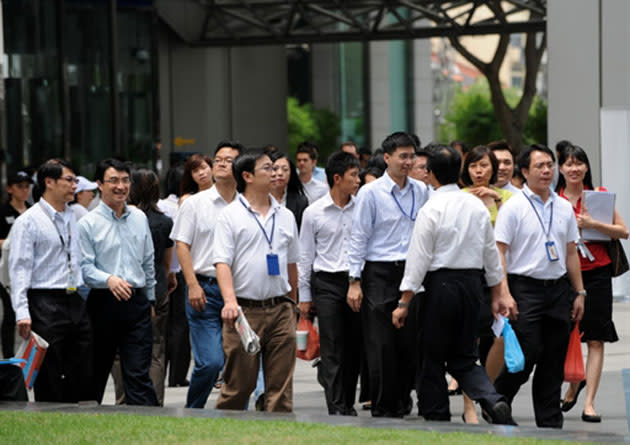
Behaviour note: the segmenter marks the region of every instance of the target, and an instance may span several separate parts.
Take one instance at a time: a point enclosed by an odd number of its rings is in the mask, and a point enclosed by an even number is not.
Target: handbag
[[[319,335],[317,330],[311,321],[306,318],[301,318],[298,324],[298,330],[304,330],[308,331],[308,335],[307,346],[305,350],[296,349],[296,357],[303,360],[309,361],[314,359],[320,356],[320,342]]]
[[[611,260],[611,273],[612,277],[616,277],[621,275],[626,272],[630,269],[627,257],[620,240],[616,239],[618,240],[613,240],[607,243],[607,251],[609,256]]]
[[[502,333],[504,340],[504,360],[509,373],[516,373],[522,371],[525,366],[525,358],[521,346],[512,327],[507,318],[504,318],[504,325]]]
[[[581,337],[582,335],[579,331],[579,323],[575,323],[574,327],[570,335],[569,342],[564,367],[564,380],[571,383],[578,383],[585,380],[585,371],[582,353],[581,342]]]

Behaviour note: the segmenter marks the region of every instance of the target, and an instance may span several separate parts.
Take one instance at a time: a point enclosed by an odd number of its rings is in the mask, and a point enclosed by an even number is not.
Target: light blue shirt
[[[81,267],[86,284],[92,288],[107,288],[107,280],[110,276],[114,275],[124,279],[135,288],[144,288],[148,300],[155,301],[155,292],[154,247],[147,219],[144,213],[135,207],[126,206],[122,215],[119,219],[113,210],[101,201],[95,209],[78,222],[82,254]]]
[[[424,183],[408,178],[404,188],[400,189],[386,171],[380,178],[366,185],[360,189],[356,199],[356,206],[353,216],[351,237],[348,255],[349,259],[349,275],[355,277],[359,277],[365,261],[400,261],[405,260],[407,253],[416,215],[428,198],[428,188]]]
[[[314,169],[312,176],[315,179],[326,184],[327,184],[327,180],[325,170],[324,168],[317,166]]]

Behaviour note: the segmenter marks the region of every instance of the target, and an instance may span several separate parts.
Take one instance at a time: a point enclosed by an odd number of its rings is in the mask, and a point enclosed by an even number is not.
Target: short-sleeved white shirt
[[[190,251],[194,272],[201,275],[215,277],[216,273],[213,261],[213,250],[215,226],[220,213],[228,204],[213,185],[210,189],[196,193],[185,200],[176,215],[170,237],[173,241],[180,241],[190,245]]]
[[[545,203],[525,185],[522,190],[502,205],[499,211],[495,225],[495,235],[496,241],[509,245],[506,256],[507,272],[537,279],[556,279],[566,274],[567,243],[576,242],[579,238],[579,233],[573,210],[569,201],[560,198],[553,190]],[[546,243],[547,239],[539,220],[527,197],[531,200],[542,220],[546,231],[548,229],[553,207],[553,219],[548,239],[554,242],[559,257],[558,261],[550,261],[547,255]]]
[[[222,211],[216,224],[213,263],[224,263],[230,266],[233,278],[234,291],[237,297],[255,300],[263,300],[289,293],[291,289],[288,279],[287,264],[298,263],[299,257],[298,232],[295,218],[291,211],[281,206],[270,194],[271,206],[265,217],[254,210],[243,195],[238,195],[236,199]],[[277,255],[281,275],[269,276],[267,266],[267,256],[270,252]],[[266,237],[256,220],[263,226],[269,238],[273,232],[271,251]],[[272,230],[275,214],[275,229]]]

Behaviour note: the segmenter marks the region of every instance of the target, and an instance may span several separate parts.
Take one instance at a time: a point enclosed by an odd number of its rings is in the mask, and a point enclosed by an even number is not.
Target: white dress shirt
[[[80,265],[81,254],[79,240],[79,234],[74,213],[67,205],[62,213],[57,211],[42,197],[39,202],[28,209],[16,220],[11,230],[11,248],[9,256],[9,271],[12,285],[11,294],[13,308],[16,314],[16,320],[29,319],[30,315],[28,308],[27,293],[28,289],[67,289],[69,285],[75,288],[83,284]],[[68,243],[70,247],[73,283],[70,283],[70,271],[68,265],[67,251]],[[60,233],[64,241],[63,245],[60,239]]]
[[[326,194],[329,190],[328,184],[326,182],[320,181],[312,177],[310,181],[306,183],[302,183],[306,197],[307,197],[309,204],[311,204]]]
[[[509,191],[513,194],[520,193],[520,189],[516,187],[509,181],[502,187],[500,187],[501,189]]]
[[[502,205],[499,211],[495,226],[495,236],[497,241],[509,245],[506,257],[507,272],[542,280],[559,278],[567,272],[566,265],[567,243],[578,241],[579,235],[577,225],[572,207],[569,201],[558,197],[552,190],[549,197],[545,203],[525,185],[523,189]],[[534,205],[543,222],[546,231],[548,229],[553,207],[553,219],[549,236],[550,240],[554,242],[559,257],[559,261],[552,261],[548,259],[546,246],[547,238],[532,206],[528,200],[526,194]]]
[[[175,221],[177,213],[179,208],[178,203],[178,198],[175,194],[171,194],[166,198],[162,199],[157,202],[158,209],[163,212],[163,213],[174,221]],[[176,248],[172,248],[172,257],[171,261],[170,272],[177,272],[181,271],[181,267],[176,253]]]
[[[448,184],[435,190],[428,201],[419,212],[408,251],[404,276],[400,286],[401,291],[410,290],[417,294],[421,289],[423,281],[427,272],[445,268],[450,269],[484,269],[487,285],[493,286],[501,282],[504,273],[497,248],[488,211],[482,201],[469,193],[460,190],[456,184]]]
[[[350,201],[342,208],[335,204],[329,192],[304,210],[300,234],[300,259],[298,264],[299,278],[299,302],[312,302],[311,289],[311,273],[321,271],[335,273],[349,270],[348,255],[348,250],[351,233],[352,221],[352,216],[354,208],[354,197],[350,196]]]
[[[292,290],[288,280],[288,264],[298,263],[299,257],[298,232],[293,212],[280,205],[270,194],[271,206],[265,217],[254,210],[243,195],[238,195],[236,199],[223,210],[219,216],[215,229],[214,256],[214,264],[224,263],[231,267],[234,290],[237,297],[255,300],[263,300],[287,294]],[[269,253],[277,254],[278,259],[280,275],[270,276],[267,269],[267,257]],[[258,223],[264,227],[266,233],[272,240],[271,251],[266,237]]]
[[[216,224],[220,212],[229,205],[221,196],[214,185],[210,189],[196,193],[183,202],[174,221],[174,225],[170,235],[171,240],[184,242],[190,246],[190,252],[195,273],[206,276],[216,277],[213,259],[214,236]]]
[[[402,190],[391,178],[386,171],[380,178],[362,187],[357,196],[356,208],[353,215],[352,232],[349,253],[349,275],[355,277],[359,277],[365,261],[400,261],[406,258],[410,239],[416,217],[420,209],[428,199],[428,188],[423,182],[408,179]]]
[[[75,215],[76,221],[78,221],[84,216],[88,214],[89,210],[82,205],[78,203],[76,203],[68,207],[73,211]]]

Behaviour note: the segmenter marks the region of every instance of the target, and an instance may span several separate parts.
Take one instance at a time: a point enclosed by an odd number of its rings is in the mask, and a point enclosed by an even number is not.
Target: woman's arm
[[[583,208],[582,213],[577,218],[578,227],[582,229],[585,228],[591,228],[597,230],[602,233],[609,236],[614,239],[626,239],[630,236],[628,230],[621,216],[615,208],[612,225],[593,219],[585,208]]]

